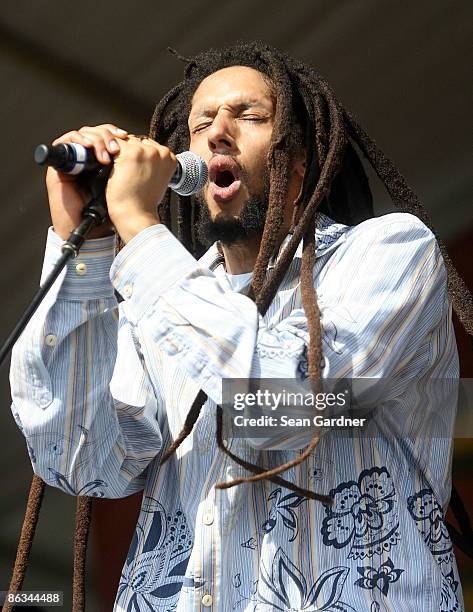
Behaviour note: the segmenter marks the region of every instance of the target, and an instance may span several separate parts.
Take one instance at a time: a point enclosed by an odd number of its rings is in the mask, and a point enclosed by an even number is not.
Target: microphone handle
[[[76,143],[63,143],[56,145],[49,145],[41,144],[36,147],[34,155],[34,161],[40,165],[46,165],[51,166],[64,173],[71,174],[79,174],[83,172],[91,172],[99,169],[104,166],[97,159],[93,150]],[[170,187],[179,184],[182,176],[182,167],[178,158],[178,164],[175,172],[169,184]]]

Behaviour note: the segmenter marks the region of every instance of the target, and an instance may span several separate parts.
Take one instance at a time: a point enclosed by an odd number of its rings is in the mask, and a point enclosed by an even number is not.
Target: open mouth
[[[238,165],[232,157],[228,155],[215,155],[209,163],[209,170],[210,192],[215,200],[221,202],[225,202],[230,200],[235,197],[240,188],[241,184],[239,177],[239,169]]]
[[[224,170],[226,171],[219,171],[216,176],[215,183],[218,187],[227,187],[231,185],[235,180],[235,177],[233,173],[229,170]]]

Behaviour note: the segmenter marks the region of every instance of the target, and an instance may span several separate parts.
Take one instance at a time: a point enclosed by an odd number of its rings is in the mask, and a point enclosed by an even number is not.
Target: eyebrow
[[[257,107],[261,107],[262,109],[267,110],[263,104],[264,103],[257,101],[259,102],[245,102],[234,104],[228,104],[238,112],[246,110]],[[190,118],[195,119],[203,117],[211,117],[215,112],[214,108],[205,106],[200,108],[195,112],[191,112]]]

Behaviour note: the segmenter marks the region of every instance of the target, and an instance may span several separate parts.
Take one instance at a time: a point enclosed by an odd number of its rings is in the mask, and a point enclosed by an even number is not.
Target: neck
[[[260,248],[262,235],[257,235],[243,241],[228,245],[220,243],[219,248],[225,259],[225,268],[227,273],[232,274],[241,274],[253,271]],[[288,232],[288,230],[284,225],[276,241],[276,249],[279,248]]]
[[[259,251],[261,240],[261,234],[230,245],[221,243],[220,248],[225,260],[225,268],[228,274],[241,274],[253,271]]]

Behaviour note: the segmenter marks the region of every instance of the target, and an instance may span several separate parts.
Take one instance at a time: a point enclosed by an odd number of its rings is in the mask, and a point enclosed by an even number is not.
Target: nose
[[[234,123],[229,115],[225,113],[217,113],[208,131],[208,146],[211,151],[216,154],[227,154],[237,152],[237,144],[236,140],[235,127]]]

